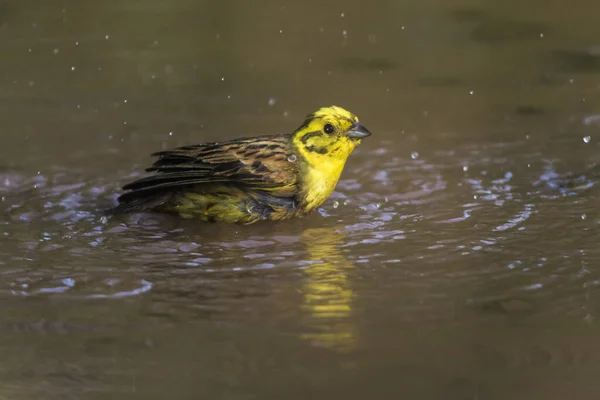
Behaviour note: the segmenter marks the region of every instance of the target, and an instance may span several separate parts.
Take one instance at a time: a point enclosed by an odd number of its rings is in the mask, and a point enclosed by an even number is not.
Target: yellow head
[[[306,212],[310,211],[320,206],[332,193],[342,172],[347,159],[361,139],[370,135],[369,131],[358,123],[358,118],[347,110],[334,106],[322,108],[309,115],[304,122],[292,135],[292,140],[303,162],[302,191],[299,196],[301,208]]]
[[[334,106],[321,108],[308,116],[302,125],[294,132],[293,137],[294,143],[307,161],[312,164],[312,161],[327,159],[339,160],[343,163],[361,141],[361,139],[371,134],[366,128],[359,124],[358,118],[350,112],[340,107]]]

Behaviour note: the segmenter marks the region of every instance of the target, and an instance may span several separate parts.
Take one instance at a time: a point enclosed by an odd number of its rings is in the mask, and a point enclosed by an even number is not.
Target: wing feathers
[[[287,157],[291,152],[291,141],[289,136],[280,135],[234,140],[227,142],[186,146],[154,153],[159,158],[145,171],[157,173],[128,184],[122,188],[131,191],[119,197],[119,201],[131,201],[149,192],[157,192],[204,184],[224,184],[257,189],[274,190],[279,186],[289,195],[290,186],[296,185],[297,173],[297,165],[287,162]]]

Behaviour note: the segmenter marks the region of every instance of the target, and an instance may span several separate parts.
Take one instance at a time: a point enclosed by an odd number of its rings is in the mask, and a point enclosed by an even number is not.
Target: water
[[[594,399],[598,397],[599,331],[598,169],[600,66],[596,2],[581,0],[568,3],[456,1],[369,2],[296,3],[268,2],[245,7],[233,2],[161,1],[47,2],[0,1],[0,44],[4,60],[0,65],[0,294],[3,306],[0,312],[0,398],[199,398],[236,399],[408,397],[422,399]],[[152,152],[174,146],[294,129],[308,112],[332,103],[352,110],[373,133],[353,154],[335,192],[318,213],[302,219],[245,226],[203,224],[151,213],[108,218],[102,211],[114,205],[122,185],[142,175]]]

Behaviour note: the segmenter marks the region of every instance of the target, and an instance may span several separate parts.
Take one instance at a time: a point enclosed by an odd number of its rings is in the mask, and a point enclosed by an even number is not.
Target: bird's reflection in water
[[[305,333],[301,336],[317,345],[348,350],[355,346],[356,338],[356,328],[353,323],[352,318],[353,311],[352,306],[353,292],[349,286],[347,273],[353,266],[343,255],[341,248],[346,239],[346,235],[343,229],[327,228],[307,229],[302,236],[302,240],[306,248],[308,258],[312,263],[306,268],[305,273],[307,278],[302,289],[304,298],[303,307],[308,314],[309,321],[308,326],[310,333]]]

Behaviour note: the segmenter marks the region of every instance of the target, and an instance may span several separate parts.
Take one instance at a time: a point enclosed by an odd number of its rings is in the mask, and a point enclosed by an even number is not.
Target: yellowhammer
[[[262,220],[279,220],[305,214],[317,208],[330,196],[338,181],[347,159],[354,149],[370,132],[358,122],[358,118],[347,110],[335,106],[321,108],[308,116],[299,128],[292,133],[236,139],[224,142],[185,146],[152,154],[159,157],[148,172],[157,171],[154,175],[127,184],[123,189],[130,190],[119,197],[119,205],[114,209],[118,212],[155,211],[176,213],[184,217],[213,222],[218,221],[249,224]]]

